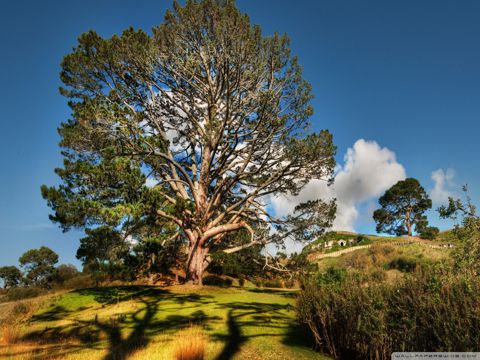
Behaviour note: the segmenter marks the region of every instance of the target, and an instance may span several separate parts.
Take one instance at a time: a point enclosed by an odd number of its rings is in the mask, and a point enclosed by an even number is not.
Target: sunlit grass
[[[177,357],[180,342],[188,344],[187,338],[195,339],[203,350],[205,359],[320,359],[325,357],[311,350],[296,322],[294,309],[295,293],[253,289],[205,287],[201,288],[180,286],[167,288],[132,286],[104,288],[74,291],[63,295],[42,307],[34,316],[20,324],[18,338],[14,344],[3,344],[0,348],[0,357],[22,358],[101,359],[173,359]],[[189,333],[192,328],[201,330],[201,334],[196,337]]]

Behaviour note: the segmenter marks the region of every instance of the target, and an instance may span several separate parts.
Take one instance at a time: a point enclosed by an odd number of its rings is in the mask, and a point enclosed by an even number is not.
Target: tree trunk
[[[208,253],[208,249],[200,247],[196,247],[191,245],[189,248],[189,252],[188,257],[190,261],[187,265],[187,282],[197,285],[203,285],[203,275],[206,268],[206,258]]]

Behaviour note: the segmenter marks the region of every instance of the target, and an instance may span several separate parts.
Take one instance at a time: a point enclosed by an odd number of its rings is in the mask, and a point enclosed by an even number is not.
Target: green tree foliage
[[[332,180],[335,149],[329,131],[315,133],[310,130],[309,118],[312,114],[310,85],[303,79],[297,59],[291,55],[288,36],[284,35],[263,36],[259,27],[251,25],[248,17],[236,8],[234,0],[187,1],[184,8],[174,1],[173,10],[166,13],[164,23],[153,29],[152,35],[131,28],[106,40],[93,31],[80,35],[77,47],[62,60],[62,94],[69,98],[73,116],[59,128],[65,167],[55,170],[64,183],[57,187],[42,186],[42,194],[55,213],[50,217],[67,231],[70,227],[89,228],[107,226],[134,237],[152,224],[162,229],[163,239],[167,241],[181,239],[188,247],[186,266],[189,279],[199,284],[214,248],[229,253],[269,242],[282,243],[287,237],[305,241],[314,239],[330,225],[335,213],[335,203],[316,200],[301,204],[288,216],[276,218],[266,212],[265,197],[272,194],[297,194],[312,179]],[[227,239],[227,234],[242,229],[250,232],[250,242],[228,248],[219,245]],[[263,231],[268,226],[276,226],[276,232]],[[156,184],[152,187],[145,187],[146,178]]]
[[[230,253],[226,253],[222,251],[212,251],[211,262],[209,268],[209,272],[220,275],[225,275],[242,278],[245,277],[258,276],[262,271],[262,264],[264,260],[261,252],[263,246],[259,245],[255,245],[244,249],[242,251]],[[220,245],[224,247],[229,247],[233,244],[238,244],[240,247],[244,244],[248,244],[250,240],[250,234],[245,229],[237,232],[228,234],[224,242]]]
[[[427,228],[428,222],[424,212],[432,207],[432,203],[425,190],[415,178],[408,178],[398,182],[385,192],[385,194],[379,198],[381,208],[374,211],[373,218],[377,224],[376,231],[380,233],[385,233],[394,234],[398,236],[405,235],[413,236],[414,225],[417,231]]]
[[[463,186],[463,190],[465,195],[465,200],[449,198],[449,202],[447,206],[441,206],[438,210],[441,217],[452,219],[459,222],[455,227],[453,231],[454,235],[461,241],[457,244],[453,254],[455,261],[457,270],[474,273],[476,275],[480,275],[480,218],[477,213],[476,208],[468,194],[467,186]]]
[[[25,271],[25,277],[28,284],[39,286],[48,287],[50,282],[54,279],[56,270],[55,265],[58,261],[58,255],[48,247],[43,246],[38,249],[32,249],[27,251],[19,258],[19,262]]]
[[[80,245],[76,255],[77,258],[82,261],[85,269],[97,280],[101,280],[106,276],[112,279],[116,278],[120,273],[124,263],[126,255],[129,250],[128,244],[118,231],[108,226],[104,226],[93,229],[86,229],[86,237],[80,239]]]
[[[22,280],[23,275],[22,274],[20,270],[15,266],[2,266],[4,267],[0,267],[0,278],[3,282],[4,288],[9,288],[18,286]]]
[[[439,233],[439,229],[436,227],[431,226],[427,226],[419,227],[418,224],[416,229],[421,239],[433,240],[436,239]]]

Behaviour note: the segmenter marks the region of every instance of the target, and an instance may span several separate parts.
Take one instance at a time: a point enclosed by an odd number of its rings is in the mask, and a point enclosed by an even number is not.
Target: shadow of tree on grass
[[[136,300],[142,305],[136,310],[120,314],[101,321],[96,317],[92,320],[74,320],[72,325],[59,326],[31,332],[25,335],[23,340],[55,344],[63,340],[77,340],[83,344],[92,346],[99,342],[101,334],[105,334],[108,342],[108,350],[104,360],[124,360],[138,350],[147,346],[151,338],[161,332],[183,328],[193,322],[200,324],[221,319],[214,316],[207,316],[202,310],[198,310],[188,315],[171,315],[162,320],[155,319],[156,315],[161,311],[160,304],[166,301],[172,301],[184,309],[183,305],[187,303],[195,303],[195,307],[209,303],[212,296],[192,294],[174,294],[169,291],[153,287],[141,287],[130,286],[124,287],[95,288],[75,291],[82,295],[92,295],[97,302],[103,305],[109,305],[128,300]],[[37,317],[38,321],[43,320],[57,320],[70,313],[63,307],[58,306],[53,308]],[[122,333],[126,329],[131,330],[126,337]]]
[[[223,350],[216,358],[216,360],[231,360],[240,350],[242,345],[250,339],[256,337],[283,337],[288,336],[288,341],[290,345],[302,346],[304,345],[296,334],[297,328],[291,318],[285,313],[293,309],[292,305],[288,304],[283,304],[252,302],[232,302],[221,304],[220,307],[229,309],[227,321],[228,331],[228,335],[217,335],[216,338],[225,342]],[[256,328],[261,331],[245,334],[241,329]],[[276,329],[281,330],[285,329],[285,331],[271,331]]]
[[[148,346],[152,338],[161,333],[179,330],[193,323],[201,325],[208,330],[213,330],[209,325],[223,320],[214,313],[206,314],[202,306],[207,305],[214,311],[227,314],[227,333],[210,332],[212,339],[223,341],[224,347],[215,360],[229,360],[240,351],[242,347],[249,339],[257,337],[282,337],[283,343],[292,346],[306,346],[299,327],[289,313],[293,308],[291,304],[234,301],[221,303],[214,297],[206,294],[176,293],[156,287],[142,286],[119,286],[78,290],[73,292],[86,296],[90,296],[103,307],[109,306],[130,300],[136,300],[135,309],[99,319],[96,315],[92,320],[72,319],[73,312],[61,306],[54,306],[47,311],[34,317],[34,321],[53,321],[68,318],[69,324],[28,332],[23,339],[56,346],[62,341],[75,340],[70,349],[65,347],[53,357],[61,358],[68,351],[77,352],[87,347],[102,350],[104,346],[103,340],[107,341],[107,352],[103,360],[126,360],[137,351]],[[191,309],[191,313],[187,315],[175,312],[182,310]],[[167,316],[158,316],[163,311],[174,312]],[[167,304],[166,310],[162,310],[162,304]],[[268,290],[272,294],[277,292]],[[78,346],[78,341],[83,346]],[[284,295],[282,291],[278,295]]]

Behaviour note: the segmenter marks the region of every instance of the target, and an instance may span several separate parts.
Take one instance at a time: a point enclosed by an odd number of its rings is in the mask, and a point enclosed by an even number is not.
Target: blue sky
[[[286,0],[264,1],[238,0],[238,6],[250,15],[252,22],[261,25],[266,35],[276,31],[288,33],[292,41],[292,48],[304,70],[304,76],[313,86],[315,114],[312,119],[315,129],[328,128],[334,135],[341,170],[348,174],[346,164],[354,162],[361,148],[353,145],[366,144],[377,154],[387,154],[386,164],[398,163],[408,176],[417,177],[429,192],[435,187],[431,172],[442,169],[443,173],[436,177],[441,194],[455,193],[463,183],[468,183],[474,200],[480,195],[480,169],[476,160],[478,143],[480,108],[480,1],[444,1],[438,0],[374,1]],[[55,1],[3,1],[0,16],[0,109],[0,265],[16,264],[18,258],[26,249],[47,245],[59,253],[61,262],[79,264],[75,257],[80,232],[63,233],[48,221],[49,210],[40,194],[40,186],[59,182],[52,170],[61,164],[56,127],[70,115],[65,99],[59,95],[59,64],[63,56],[69,52],[82,32],[93,29],[105,37],[120,32],[130,25],[148,30],[162,21],[165,10],[171,6],[171,1],[109,1],[86,1],[77,2]],[[368,198],[359,197],[353,205],[358,213],[353,226],[357,231],[372,232],[373,225],[368,216],[376,200],[372,192]],[[432,212],[431,221],[443,228],[448,227]],[[364,173],[358,181],[376,181]],[[350,158],[343,159],[350,147]]]

